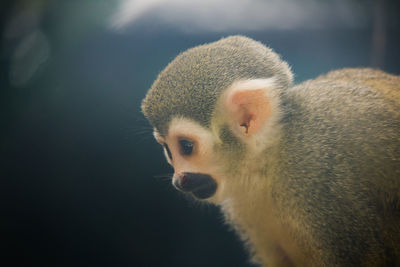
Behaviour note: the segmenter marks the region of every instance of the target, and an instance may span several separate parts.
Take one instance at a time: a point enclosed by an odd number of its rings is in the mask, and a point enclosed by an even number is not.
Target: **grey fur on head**
[[[275,76],[278,91],[290,86],[293,78],[289,66],[274,52],[259,42],[243,36],[231,36],[212,43],[198,46],[190,49],[178,55],[158,76],[142,103],[142,110],[145,116],[161,135],[165,135],[167,131],[167,126],[171,119],[177,116],[188,117],[195,120],[205,127],[209,127],[211,115],[214,109],[217,100],[221,93],[235,81],[249,79],[269,78]]]

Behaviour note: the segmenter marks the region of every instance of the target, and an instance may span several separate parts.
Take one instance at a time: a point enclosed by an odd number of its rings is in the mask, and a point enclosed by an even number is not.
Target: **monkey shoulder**
[[[393,101],[398,105],[400,105],[400,76],[387,73],[377,69],[367,68],[343,68],[345,69],[335,70],[330,72],[317,78],[316,81],[330,81],[334,83],[340,83],[344,84],[349,87],[364,87],[373,92],[379,96],[389,100]]]
[[[330,172],[338,174],[345,169],[366,177],[371,177],[372,173],[378,178],[383,171],[385,177],[393,182],[396,181],[396,188],[400,189],[398,178],[400,171],[400,159],[398,155],[400,148],[400,102],[398,97],[400,88],[400,77],[388,74],[378,70],[368,69],[343,69],[330,72],[315,79],[306,81],[290,88],[284,97],[285,109],[285,116],[283,122],[284,145],[285,157],[289,157],[294,162],[304,162],[300,164],[318,170],[323,170],[323,163],[331,167]],[[381,166],[386,166],[384,171]],[[296,157],[290,155],[302,155]],[[343,163],[349,165],[343,167]],[[353,166],[358,166],[358,170]]]
[[[380,114],[390,112],[393,118],[399,118],[400,110],[400,76],[392,75],[379,70],[367,68],[347,68],[345,69],[335,70],[311,80],[308,80],[294,86],[288,90],[284,97],[286,97],[284,101],[310,111],[318,111],[326,115],[334,113],[346,115],[355,114],[364,114],[363,117],[367,118],[369,114],[363,112],[374,111]]]

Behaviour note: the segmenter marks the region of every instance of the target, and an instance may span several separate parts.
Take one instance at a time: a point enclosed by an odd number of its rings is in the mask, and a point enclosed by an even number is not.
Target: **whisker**
[[[163,181],[170,181],[172,179],[173,173],[168,173],[164,174],[154,175],[154,178],[159,179]]]
[[[124,139],[129,140],[129,139],[133,138],[135,142],[133,143],[140,143],[146,141],[147,141],[153,138],[153,128],[149,124],[147,121],[143,121],[138,123],[133,123],[133,125],[126,127],[122,129],[123,133]],[[139,118],[136,118],[137,122]]]

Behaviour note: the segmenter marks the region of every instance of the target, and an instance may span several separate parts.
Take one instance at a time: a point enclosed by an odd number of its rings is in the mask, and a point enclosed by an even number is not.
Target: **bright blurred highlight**
[[[170,25],[184,31],[204,30],[209,31],[250,30],[279,29],[315,28],[334,27],[341,27],[352,28],[365,26],[367,19],[366,11],[362,9],[357,1],[349,1],[345,0],[329,1],[305,0],[301,1],[289,0],[240,0],[236,1],[224,0],[194,0],[190,1],[178,0],[122,0],[118,10],[112,18],[111,25],[117,29],[122,29],[143,19],[149,17],[163,24]]]

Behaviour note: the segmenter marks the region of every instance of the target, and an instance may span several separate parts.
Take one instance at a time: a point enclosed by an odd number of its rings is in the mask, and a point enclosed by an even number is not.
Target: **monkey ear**
[[[227,91],[224,98],[225,110],[232,129],[236,134],[243,138],[252,137],[261,131],[270,117],[272,112],[271,100],[268,94],[268,88],[271,88],[274,84],[273,79],[255,79],[253,80],[247,80],[234,83]]]

